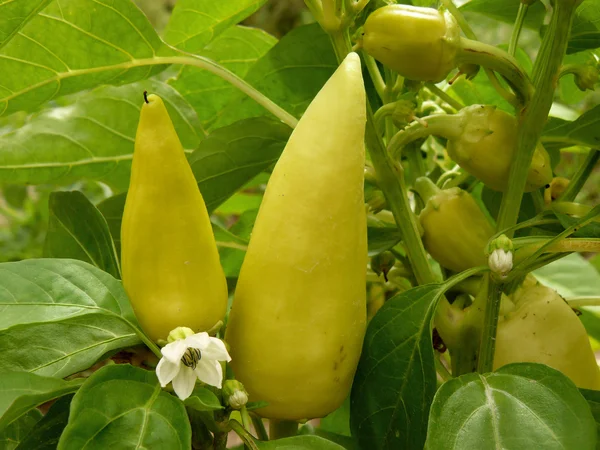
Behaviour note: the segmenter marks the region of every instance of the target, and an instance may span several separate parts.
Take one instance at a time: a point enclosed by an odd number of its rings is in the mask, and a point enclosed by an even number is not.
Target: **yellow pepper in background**
[[[196,332],[207,331],[225,316],[227,302],[227,287],[207,210],[177,134],[162,100],[157,95],[149,95],[142,107],[136,136],[130,183],[121,228],[121,259],[123,284],[142,328],[153,340],[166,339],[170,331],[179,326],[189,327]]]
[[[361,351],[366,325],[366,287],[367,241],[363,184],[365,159],[364,136],[366,117],[366,98],[358,54],[350,53],[311,103],[290,138],[269,180],[239,277],[225,338],[230,346],[234,373],[247,389],[251,401],[267,401],[270,405],[257,411],[262,416],[277,419],[293,420],[322,417],[340,406],[349,392]]]

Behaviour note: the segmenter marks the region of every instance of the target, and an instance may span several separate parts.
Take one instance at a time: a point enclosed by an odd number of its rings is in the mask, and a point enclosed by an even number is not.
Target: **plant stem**
[[[374,115],[374,119],[375,125],[377,129],[383,131],[384,127],[382,126],[385,124],[384,119],[388,116],[392,114],[396,107],[396,103],[387,103],[381,107],[376,111]]]
[[[250,416],[259,440],[266,441],[269,439],[262,418],[259,417],[253,414],[250,415]]]
[[[591,296],[587,297],[575,297],[567,299],[568,304],[573,308],[588,306],[600,306],[600,296]]]
[[[146,345],[160,360],[163,356],[159,347],[140,329],[132,325],[136,331],[137,334],[145,345]]]
[[[441,89],[431,82],[427,82],[425,85],[430,91],[441,99],[453,108],[457,110],[461,110],[465,106],[457,100],[453,98]]]
[[[518,43],[521,32],[523,25],[529,6],[529,5],[520,2],[518,13],[512,32],[511,38],[509,44],[508,52],[511,56],[515,56]]]
[[[522,103],[527,104],[533,93],[533,87],[527,75],[522,69],[516,59],[503,50],[493,46],[473,40],[465,38],[461,38],[461,46],[456,60],[457,64],[461,63],[466,64],[475,64],[499,73],[509,82],[517,94],[521,99]]]
[[[515,158],[512,163],[507,190],[503,196],[498,219],[498,229],[510,228],[516,224],[528,172],[536,146],[547,118],[553,99],[557,76],[559,72],[566,49],[570,33],[571,24],[575,9],[573,2],[566,2],[557,1],[555,6],[550,25],[544,36],[541,48],[534,65],[533,72],[533,78],[535,89],[529,105],[521,111],[517,136],[517,147],[519,151],[515,152]]]
[[[242,406],[240,410],[240,414],[243,426],[249,433],[251,429],[251,420],[248,412],[245,405],[243,406]]]
[[[269,431],[270,439],[274,440],[297,435],[298,423],[294,421],[278,420],[274,419],[270,419],[269,424]]]
[[[576,197],[592,172],[600,156],[600,151],[596,149],[590,149],[584,161],[575,174],[566,189],[558,200],[561,201],[574,201]]]
[[[484,311],[484,317],[479,352],[479,356],[477,364],[477,371],[480,373],[490,373],[493,369],[493,364],[495,349],[496,334],[498,323],[498,319],[501,303],[501,296],[502,294],[501,285],[494,281],[487,275],[489,282],[489,287],[487,301]]]
[[[386,85],[384,81],[380,71],[374,58],[369,55],[363,51],[362,54],[365,65],[368,71],[377,93],[380,98],[384,100]]]
[[[236,432],[242,441],[244,442],[245,446],[251,450],[259,450],[258,446],[255,442],[252,436],[240,423],[233,419],[232,419],[227,423],[231,429]]]

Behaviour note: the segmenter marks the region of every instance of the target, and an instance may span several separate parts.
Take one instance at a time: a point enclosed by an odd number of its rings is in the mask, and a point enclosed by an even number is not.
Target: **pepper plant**
[[[223,449],[236,444],[251,449],[598,449],[600,373],[594,353],[600,339],[600,276],[598,266],[600,206],[583,193],[596,190],[600,111],[594,89],[599,78],[600,0],[537,0],[471,1],[304,0],[312,19],[278,39],[264,31],[239,24],[266,4],[266,0],[178,0],[164,29],[158,31],[131,0],[0,0],[0,225],[39,235],[38,217],[48,217],[40,258],[16,259],[13,241],[0,262],[0,449]],[[507,40],[478,39],[478,20],[510,29]],[[47,199],[30,193],[53,191]]]

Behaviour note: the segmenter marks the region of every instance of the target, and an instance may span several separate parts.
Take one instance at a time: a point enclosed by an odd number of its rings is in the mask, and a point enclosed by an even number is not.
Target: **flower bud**
[[[226,380],[223,385],[222,393],[225,403],[235,410],[238,410],[245,406],[248,401],[248,394],[244,387],[242,383],[236,380]]]

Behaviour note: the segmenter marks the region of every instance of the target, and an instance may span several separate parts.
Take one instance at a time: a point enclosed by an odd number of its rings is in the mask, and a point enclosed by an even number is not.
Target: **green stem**
[[[515,264],[515,269],[522,268],[521,264],[525,263],[533,260],[532,255],[540,256],[543,253],[588,252],[600,252],[600,239],[573,238],[569,239],[565,239],[547,245],[548,240],[543,238],[542,242],[529,244],[521,247],[515,253],[514,258]],[[518,239],[513,242],[518,243]]]
[[[269,424],[269,429],[270,439],[274,440],[297,435],[298,423],[294,421],[278,420],[274,419],[270,419]]]
[[[520,2],[518,13],[512,32],[511,38],[509,44],[508,52],[511,56],[515,56],[518,43],[519,39],[523,26],[524,22],[529,6],[529,5]]]
[[[463,104],[453,98],[441,89],[431,82],[427,82],[425,85],[430,91],[456,110],[460,110],[465,107]]]
[[[388,152],[394,160],[400,160],[403,147],[416,140],[425,138],[432,135],[440,136],[446,139],[457,139],[461,134],[464,127],[465,118],[461,115],[457,115],[441,114],[439,115],[433,115],[422,118],[422,120],[413,122],[402,130],[398,131],[388,143]]]
[[[588,306],[600,306],[600,296],[590,296],[588,297],[575,297],[567,299],[568,304],[573,308],[583,307]]]
[[[442,0],[441,2],[444,7],[453,15],[457,22],[459,26],[467,38],[475,40],[476,36],[474,32],[464,17],[462,13],[454,4],[452,0]]]
[[[547,119],[552,102],[556,85],[556,78],[560,70],[562,60],[565,54],[570,33],[571,24],[575,9],[573,2],[566,2],[557,1],[549,28],[545,33],[540,51],[536,59],[533,70],[533,78],[535,90],[528,106],[522,111],[517,132],[517,151],[511,167],[507,190],[503,196],[498,218],[497,229],[509,229],[516,224],[529,168],[531,163],[535,148]]]
[[[240,408],[240,417],[241,415],[242,424],[245,429],[250,432],[251,428],[251,420],[249,414],[245,405]]]
[[[385,125],[384,119],[389,116],[393,113],[396,107],[396,103],[394,102],[392,103],[388,103],[379,108],[375,113],[373,119],[375,123],[377,130],[384,131],[384,123]]]
[[[570,182],[563,194],[559,197],[558,201],[574,201],[592,172],[600,157],[600,151],[595,149],[590,149],[583,163],[570,181]]]
[[[531,196],[534,206],[537,215],[541,213],[546,209],[546,205],[544,201],[544,198],[540,191],[541,190],[536,190],[532,192],[531,191]]]
[[[377,93],[379,97],[383,100],[385,95],[385,91],[386,85],[384,81],[380,71],[374,58],[369,55],[363,51],[362,54],[365,65],[368,71]]]
[[[465,38],[461,38],[461,46],[456,58],[457,64],[475,64],[499,73],[506,79],[521,99],[522,103],[527,104],[533,93],[533,87],[529,78],[520,66],[517,60],[506,52],[496,47],[470,39]]]
[[[133,328],[135,329],[136,333],[140,338],[145,345],[146,345],[160,360],[163,356],[159,347],[140,329],[134,326]]]
[[[259,439],[260,440],[264,441],[268,441],[268,435],[263,421],[260,417],[253,414],[250,415],[250,416],[255,430]]]
[[[498,237],[503,234],[509,235],[513,235],[516,230],[543,225],[550,224],[560,224],[560,221],[557,219],[544,219],[540,216],[537,216],[525,221],[515,225],[512,227],[498,231],[496,233],[490,240],[490,241]]]
[[[488,274],[489,286],[487,301],[484,310],[483,324],[479,352],[479,356],[477,364],[477,371],[480,373],[490,373],[493,369],[493,365],[495,349],[496,334],[501,303],[501,296],[502,294],[501,285],[494,281],[490,280]]]
[[[237,434],[244,443],[245,446],[252,450],[259,450],[259,448],[251,434],[243,427],[240,423],[233,419],[228,422],[229,427]]]
[[[549,239],[532,254],[513,267],[513,271],[511,273],[517,274],[528,266],[534,263],[536,258],[547,251],[550,248],[555,245],[560,245],[561,240],[562,241],[576,231],[593,221],[600,213],[600,205],[598,205],[574,224],[568,227],[562,232],[550,239]],[[510,275],[508,278],[512,278]]]
[[[443,382],[450,381],[448,380],[452,379],[452,375],[448,371],[444,365],[441,360],[441,355],[437,354],[434,360],[436,370],[437,374],[441,377]]]

